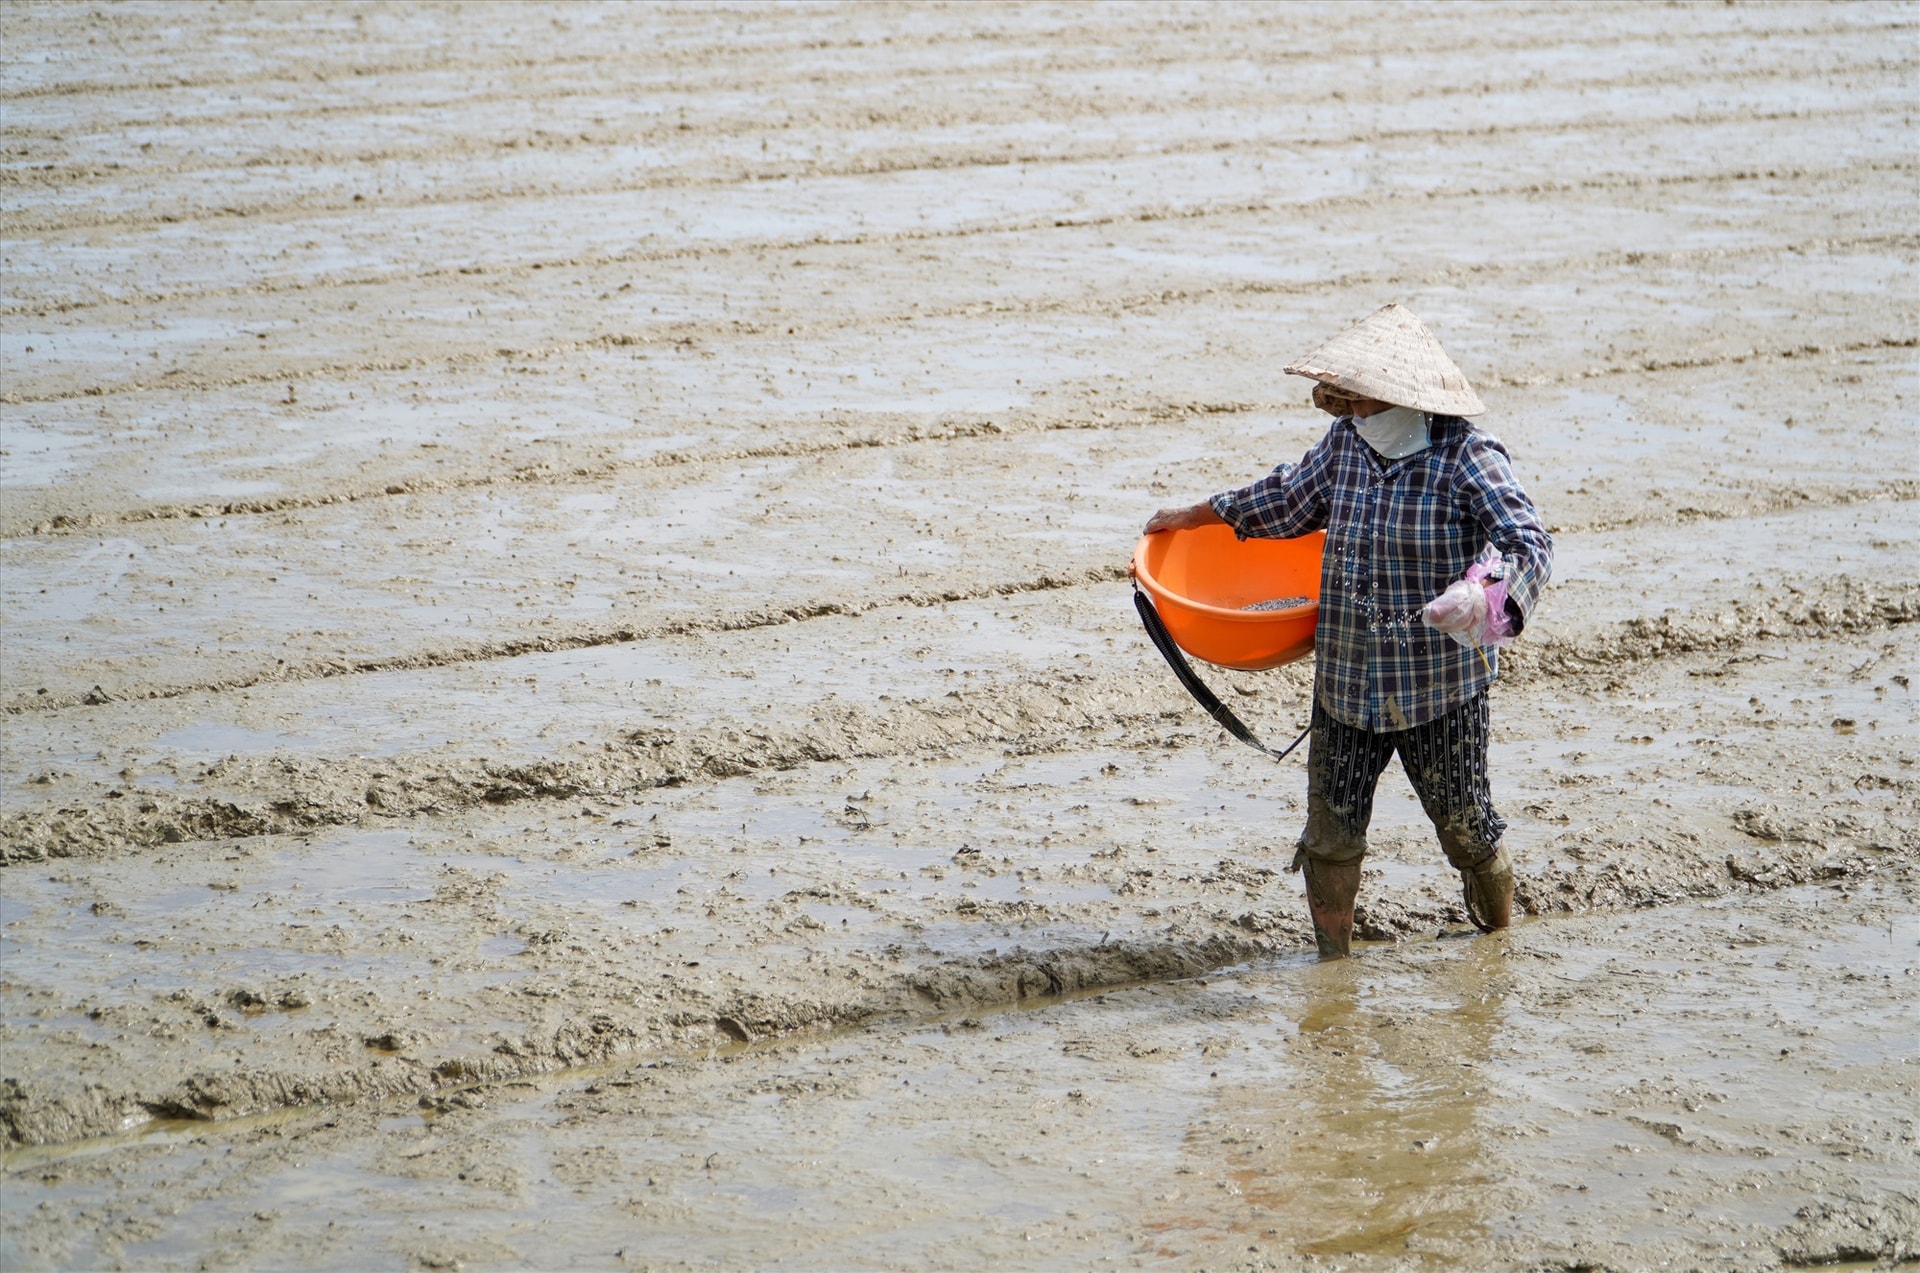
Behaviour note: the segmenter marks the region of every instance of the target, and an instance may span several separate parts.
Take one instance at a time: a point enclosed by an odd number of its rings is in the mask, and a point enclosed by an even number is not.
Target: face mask
[[[1399,459],[1419,453],[1430,445],[1427,413],[1410,408],[1396,406],[1388,408],[1365,418],[1354,418],[1353,426],[1362,439],[1384,459]]]

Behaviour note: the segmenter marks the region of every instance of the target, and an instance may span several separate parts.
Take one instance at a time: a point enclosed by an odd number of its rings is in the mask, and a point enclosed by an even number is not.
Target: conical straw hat
[[[1343,392],[1432,413],[1466,417],[1485,412],[1485,405],[1431,332],[1410,310],[1391,302],[1361,322],[1284,368],[1285,372],[1317,380]]]

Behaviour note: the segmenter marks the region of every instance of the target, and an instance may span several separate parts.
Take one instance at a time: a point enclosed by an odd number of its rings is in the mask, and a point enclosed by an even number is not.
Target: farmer
[[[1425,325],[1398,304],[1390,304],[1283,370],[1314,380],[1313,403],[1337,418],[1297,464],[1283,464],[1256,482],[1187,508],[1162,509],[1148,522],[1147,533],[1226,523],[1240,537],[1286,538],[1327,530],[1317,631],[1307,816],[1291,869],[1304,869],[1308,907],[1321,957],[1347,957],[1375,787],[1396,752],[1452,866],[1461,873],[1468,917],[1485,932],[1509,925],[1514,880],[1488,781],[1488,688],[1497,675],[1497,651],[1484,644],[1521,631],[1551,573],[1553,545],[1498,439],[1465,423],[1486,407]],[[1456,587],[1490,544],[1499,556],[1478,568],[1489,584]],[[1498,600],[1504,582],[1504,607],[1490,610],[1483,597]]]

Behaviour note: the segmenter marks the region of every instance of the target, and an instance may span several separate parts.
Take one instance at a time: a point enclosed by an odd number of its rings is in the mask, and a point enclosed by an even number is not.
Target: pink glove
[[[1497,549],[1489,545],[1461,579],[1450,585],[1423,608],[1422,619],[1426,625],[1446,633],[1461,645],[1470,647],[1505,646],[1513,640],[1511,621],[1505,610],[1506,586],[1501,557]]]
[[[1472,637],[1486,625],[1488,602],[1485,589],[1477,580],[1462,579],[1451,584],[1438,596],[1427,603],[1422,612],[1423,622],[1428,626],[1452,636],[1463,644],[1472,644]]]

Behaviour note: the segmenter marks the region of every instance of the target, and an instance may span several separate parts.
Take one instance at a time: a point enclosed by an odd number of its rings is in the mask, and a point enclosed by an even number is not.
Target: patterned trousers
[[[1356,863],[1366,854],[1366,837],[1378,779],[1396,752],[1415,792],[1436,829],[1443,850],[1453,867],[1467,871],[1496,854],[1506,825],[1492,806],[1488,777],[1489,709],[1485,691],[1461,706],[1425,724],[1406,730],[1376,733],[1345,725],[1329,715],[1316,699],[1312,710],[1309,761],[1308,819],[1293,864],[1297,870],[1307,857],[1330,863]]]

